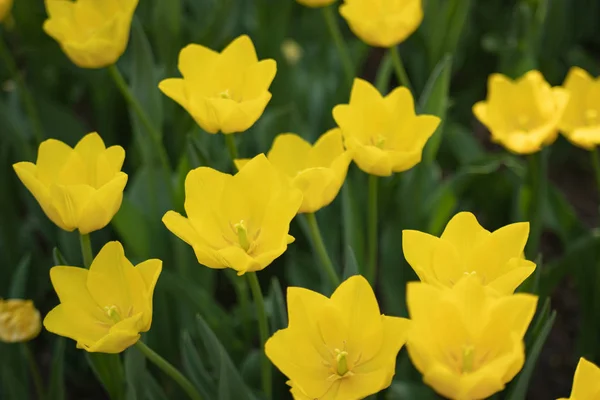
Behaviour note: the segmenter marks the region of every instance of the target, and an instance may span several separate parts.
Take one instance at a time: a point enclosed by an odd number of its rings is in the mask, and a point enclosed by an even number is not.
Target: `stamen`
[[[114,323],[119,323],[122,319],[120,313],[117,306],[114,305],[103,307],[107,315]]]
[[[465,373],[469,373],[473,371],[474,365],[475,348],[472,345],[468,345],[463,348],[463,359],[462,372]]]
[[[250,242],[248,239],[248,233],[244,223],[244,220],[241,220],[240,222],[234,225],[234,228],[238,236],[238,241],[240,246],[243,250],[247,252],[250,247]]]
[[[337,353],[336,357],[337,367],[336,371],[339,376],[343,376],[349,371],[348,367],[347,360],[348,353],[345,351],[340,351],[336,348],[336,353]]]

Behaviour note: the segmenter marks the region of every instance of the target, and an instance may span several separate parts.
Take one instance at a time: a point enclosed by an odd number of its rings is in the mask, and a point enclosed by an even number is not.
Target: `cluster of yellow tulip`
[[[537,296],[513,292],[534,272],[536,265],[522,255],[529,235],[529,223],[514,223],[490,233],[469,213],[456,214],[439,238],[419,231],[403,231],[403,254],[421,281],[407,284],[408,319],[382,315],[372,287],[376,250],[371,248],[369,277],[354,276],[341,283],[324,250],[321,259],[336,289],[330,298],[304,288],[290,287],[287,294],[289,326],[267,339],[266,321],[261,321],[261,337],[266,355],[287,377],[295,399],[361,399],[388,387],[392,383],[398,351],[406,344],[410,358],[426,383],[439,393],[451,399],[483,399],[499,391],[520,371],[525,361],[524,336],[536,310]],[[185,217],[172,210],[163,215],[164,226],[194,249],[199,264],[215,269],[232,268],[239,275],[248,274],[257,305],[262,308],[262,294],[255,274],[281,256],[295,239],[289,235],[289,224],[299,212],[311,215],[332,202],[343,185],[351,161],[371,177],[386,176],[412,168],[421,161],[424,146],[441,122],[436,115],[417,115],[410,88],[398,87],[385,96],[363,79],[354,79],[348,104],[337,105],[332,112],[337,126],[322,135],[313,146],[294,133],[279,134],[268,153],[243,160],[231,151],[238,172],[233,176],[205,166],[190,171],[185,181]],[[88,234],[106,227],[119,209],[128,177],[121,170],[126,153],[121,146],[106,147],[98,133],[89,133],[73,148],[52,138],[40,144],[36,163],[19,162],[13,168],[51,221],[66,231],[80,231],[86,267],[54,266],[49,275],[60,302],[44,319],[46,330],[76,340],[77,347],[89,352],[119,353],[139,342],[140,333],[151,329],[153,292],[162,268],[161,260],[148,260],[133,267],[119,242],[110,242],[93,258]],[[501,75],[490,76],[488,99],[473,106],[474,115],[489,128],[493,140],[518,154],[534,153],[555,140],[560,129],[573,144],[589,149],[600,144],[600,81],[574,67],[562,88],[551,88],[538,71],[531,71],[515,82]],[[271,98],[269,88],[278,70],[274,60],[259,60],[250,37],[242,35],[220,52],[192,43],[179,52],[180,77],[162,80],[158,89],[185,108],[204,131],[229,135],[246,131],[260,118]],[[85,68],[113,67],[126,48],[137,0],[46,0],[48,18],[43,27],[76,65]],[[345,0],[339,11],[355,34],[369,45],[394,48],[418,27],[423,17],[420,0],[400,1]],[[0,300],[0,339],[8,342],[27,341],[39,333],[39,314],[30,301]],[[600,369],[582,359],[576,373],[572,399],[598,398]],[[334,0],[297,0],[309,7],[324,7]],[[0,19],[11,3],[0,1]],[[184,388],[192,398],[200,398],[184,383]]]

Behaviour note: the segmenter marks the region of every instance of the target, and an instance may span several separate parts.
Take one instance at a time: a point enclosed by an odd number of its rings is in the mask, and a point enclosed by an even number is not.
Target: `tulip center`
[[[115,323],[119,323],[122,319],[121,314],[118,307],[114,305],[110,305],[112,306],[108,306],[104,307],[105,312],[108,317]]]
[[[474,368],[475,348],[471,345],[467,345],[463,347],[462,361],[463,359],[462,366],[462,372],[464,373],[468,373],[472,372]]]
[[[585,112],[585,118],[588,125],[595,125],[599,123],[599,115],[598,110],[594,109],[587,109]]]
[[[384,146],[386,141],[386,137],[385,136],[381,134],[377,134],[377,135],[371,138],[371,144],[376,147],[380,149],[383,149]]]
[[[348,373],[349,371],[347,359],[348,353],[345,351],[340,351],[339,349],[335,349],[336,355],[336,373],[341,377]]]
[[[225,89],[225,90],[219,93],[219,97],[223,99],[231,99],[231,97],[229,89]]]
[[[250,242],[248,238],[248,232],[243,219],[239,221],[241,222],[234,224],[234,228],[237,234],[239,244],[242,249],[247,252],[249,250],[250,246]]]
[[[528,115],[524,114],[522,114],[517,117],[517,122],[520,128],[524,130],[528,130],[530,125],[531,119]]]

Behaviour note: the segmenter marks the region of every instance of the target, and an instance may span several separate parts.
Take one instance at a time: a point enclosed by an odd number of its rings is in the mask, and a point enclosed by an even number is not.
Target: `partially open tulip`
[[[0,22],[4,21],[8,15],[9,15],[12,8],[13,2],[13,0],[0,0]]]
[[[8,343],[26,342],[38,336],[41,329],[41,320],[39,311],[35,307],[31,300],[13,299],[0,299],[0,341]]]
[[[49,17],[44,23],[43,28],[46,33],[57,41],[65,53],[73,63],[82,68],[102,68],[116,63],[127,47],[132,19],[139,0],[46,0],[46,7]]]
[[[152,321],[152,302],[154,289],[162,268],[162,261],[157,259],[146,260],[134,267],[125,256],[122,245],[118,242],[109,242],[101,250],[93,261],[89,269],[67,266],[55,266],[50,271],[51,282],[61,302],[44,318],[44,327],[49,331],[58,335],[68,337],[76,341],[78,348],[91,352],[120,353],[137,342],[140,337],[140,332],[146,332],[150,329]]]
[[[406,319],[382,315],[372,288],[363,276],[353,276],[341,284],[330,298],[306,289],[295,287],[288,288],[287,297],[289,324],[287,328],[278,331],[265,343],[265,351],[270,360],[290,379],[291,390],[295,399],[352,400],[363,399],[388,387],[395,373],[396,357],[406,338],[410,322]]]
[[[193,247],[199,263],[211,268],[233,268],[239,275],[264,269],[283,253],[294,238],[288,234],[290,222],[296,214],[302,202],[302,193],[291,185],[288,179],[275,169],[263,154],[252,159],[234,176],[217,171],[211,168],[201,167],[189,172],[185,182],[185,207],[187,218],[174,211],[167,212],[163,217],[163,221],[167,228],[181,239]]]
[[[569,101],[566,108],[559,125],[561,130],[566,138],[577,146],[587,149],[592,149],[600,144],[600,77],[595,79],[584,70],[574,66],[569,72],[563,86],[570,94]]]
[[[440,238],[419,231],[403,230],[403,251],[406,259],[422,282],[428,283],[441,287],[451,287],[465,275],[471,275],[479,279],[482,284],[487,285],[504,294],[512,294],[523,281],[532,274],[536,267],[534,263],[525,259],[523,253],[529,234],[529,223],[525,222],[507,225],[493,232],[489,232],[480,225],[472,213],[462,212],[451,218]]]
[[[259,62],[252,41],[248,36],[242,35],[233,41],[220,53],[200,45],[191,44],[180,51],[178,67],[184,78],[174,78],[163,80],[159,85],[160,90],[182,106],[207,133],[221,132],[225,134],[246,131],[259,119],[271,97],[269,87],[276,74],[276,62],[270,58]]]
[[[90,133],[80,140],[73,149],[64,143],[53,139],[46,140],[40,145],[36,164],[28,162],[20,162],[13,165],[19,178],[36,199],[49,219],[64,230],[71,231],[78,229],[81,235],[104,228],[120,208],[124,189],[128,178],[121,170],[125,155],[124,149],[118,145],[107,148],[98,133]]]
[[[343,185],[351,158],[350,153],[345,151],[342,140],[341,130],[333,129],[322,135],[313,146],[299,136],[291,133],[278,135],[275,139],[267,157],[274,167],[290,178],[293,186],[302,191],[303,195],[303,200],[299,213],[312,213],[330,204],[335,198]],[[249,160],[236,160],[236,166],[241,169]]]
[[[492,74],[489,78],[487,100],[476,103],[473,108],[473,112],[480,122],[489,129],[493,141],[500,144],[510,151],[519,154],[530,154],[539,151],[543,146],[552,144],[558,136],[558,125],[569,99],[569,94],[565,89],[558,87],[551,87],[545,80],[541,73],[535,70],[527,73],[522,77],[514,81],[501,74]]]
[[[346,148],[353,152],[353,158],[359,168],[369,174],[380,176],[388,176],[395,172],[401,172],[409,169],[421,161],[423,149],[427,141],[435,131],[440,122],[438,117],[430,115],[416,115],[413,98],[409,90],[404,87],[397,88],[384,98],[370,83],[361,79],[355,79],[350,98],[350,103],[336,106],[333,110],[333,116],[342,132]]]
[[[346,20],[351,30],[364,42],[372,46],[381,47],[392,47],[402,42],[418,28],[423,18],[423,12],[421,0],[404,0],[400,1],[380,0],[345,0],[340,9],[340,13]]]
[[[336,2],[336,0],[296,0],[298,3],[308,7],[312,7],[314,8],[327,6]]]
[[[485,399],[504,389],[506,383],[512,380],[523,366],[525,359],[523,338],[536,310],[537,297],[527,294],[516,294],[502,297],[493,289],[483,286],[477,277],[465,276],[451,288],[439,289],[432,285],[419,282],[409,282],[407,289],[407,302],[411,323],[407,344],[407,349],[414,366],[422,373],[424,382],[446,398],[460,400],[472,400]]]
[[[575,372],[571,394],[568,399],[564,398],[558,400],[596,400],[600,398],[600,369],[596,365],[582,357],[581,356]]]

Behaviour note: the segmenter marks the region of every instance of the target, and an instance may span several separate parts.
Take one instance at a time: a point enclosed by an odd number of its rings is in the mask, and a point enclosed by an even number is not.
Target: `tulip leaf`
[[[419,108],[420,113],[436,115],[441,118],[440,124],[433,135],[428,141],[424,150],[423,159],[426,164],[430,164],[435,159],[442,140],[442,133],[444,122],[449,104],[449,94],[452,66],[452,56],[447,53],[440,61],[432,72],[419,99]]]
[[[427,386],[420,384],[409,382],[399,382],[395,381],[387,391],[385,397],[386,400],[411,400],[415,399],[424,400],[436,400],[440,398],[434,391]]]
[[[510,393],[507,397],[508,400],[523,400],[526,398],[528,386],[536,364],[543,347],[556,319],[556,313],[554,310],[547,319],[540,330],[538,335],[534,339],[533,343],[527,354],[525,363],[520,373],[512,384]]]
[[[53,250],[53,256],[54,266],[67,266],[71,265],[66,260],[64,256],[58,247],[54,247]]]
[[[269,324],[273,333],[280,329],[285,328],[288,324],[288,319],[286,305],[282,289],[278,277],[272,277],[271,282],[271,288],[269,297],[271,305],[271,323]]]
[[[119,354],[91,353],[85,353],[89,364],[98,380],[100,381],[112,400],[120,400],[125,398],[125,390],[126,385],[125,380],[125,375]]]
[[[342,281],[343,281],[354,275],[358,275],[360,270],[358,264],[354,251],[351,246],[346,246],[345,257],[345,261],[344,268],[342,276]]]
[[[31,255],[28,254],[22,258],[12,276],[11,281],[10,290],[8,296],[10,298],[15,298],[22,299],[26,298],[26,289],[29,271],[31,260]]]
[[[211,399],[215,397],[216,389],[212,378],[194,345],[188,332],[184,331],[181,336],[181,358],[186,375],[189,376],[191,381],[204,399]]]
[[[66,339],[63,337],[56,336],[52,357],[51,371],[49,383],[48,396],[48,400],[61,400],[65,399],[64,365]]]
[[[139,207],[136,207],[129,198],[128,196],[124,196],[120,209],[111,221],[112,226],[123,241],[133,253],[136,257],[145,258],[150,257],[151,241],[149,230],[144,228],[148,225],[146,217]]]
[[[247,387],[227,352],[217,337],[207,324],[202,317],[198,315],[197,319],[199,334],[203,343],[209,359],[211,360],[214,371],[218,376],[218,400],[254,400],[254,397]]]
[[[124,363],[127,392],[126,396],[127,400],[141,400],[145,398],[143,395],[146,385],[145,379],[147,374],[146,363],[146,358],[138,349],[130,348],[124,352]]]

